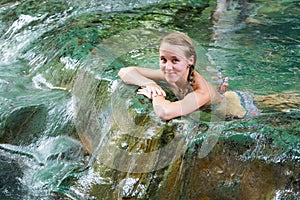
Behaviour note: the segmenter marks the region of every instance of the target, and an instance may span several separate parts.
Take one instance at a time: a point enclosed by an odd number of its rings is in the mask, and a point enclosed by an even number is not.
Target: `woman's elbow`
[[[201,94],[201,98],[198,99],[198,103],[197,103],[199,107],[203,106],[204,105],[211,104],[213,99],[211,95],[208,93],[204,93],[206,94]]]
[[[118,75],[122,80],[122,78],[124,74],[125,69],[124,71],[125,68],[121,68],[118,73]]]
[[[164,108],[158,107],[154,107],[154,111],[157,116],[162,120],[166,121],[171,119],[175,117],[171,114],[173,113],[168,112],[168,110]]]
[[[125,76],[126,78],[126,75],[131,73],[131,72],[135,70],[135,67],[131,66],[128,67],[122,68],[121,68],[118,73],[118,75],[122,80]]]
[[[164,121],[171,120],[173,117],[170,115],[163,113],[157,113],[157,115],[160,119]]]
[[[125,68],[121,68],[118,73],[118,76],[122,79],[124,79],[125,75],[128,74],[131,69],[129,68],[131,67],[127,67]]]

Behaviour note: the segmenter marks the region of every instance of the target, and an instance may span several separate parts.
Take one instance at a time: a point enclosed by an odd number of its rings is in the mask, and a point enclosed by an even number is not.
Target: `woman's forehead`
[[[170,43],[162,43],[159,49],[159,51],[160,55],[171,56],[181,57],[186,58],[186,52],[188,48],[183,46],[168,44]]]

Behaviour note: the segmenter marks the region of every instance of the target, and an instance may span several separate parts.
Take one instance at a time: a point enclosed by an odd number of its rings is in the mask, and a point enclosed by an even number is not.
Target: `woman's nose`
[[[166,64],[166,69],[168,70],[172,69],[172,62],[167,61]]]

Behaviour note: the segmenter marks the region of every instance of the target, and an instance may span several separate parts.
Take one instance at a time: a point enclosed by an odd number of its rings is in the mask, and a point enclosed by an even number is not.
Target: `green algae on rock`
[[[44,105],[34,105],[30,106],[15,108],[2,119],[0,124],[1,126],[0,132],[1,138],[1,143],[8,143],[18,145],[22,144],[27,145],[31,143],[38,138],[39,134],[43,131],[46,125],[46,119],[48,112]]]

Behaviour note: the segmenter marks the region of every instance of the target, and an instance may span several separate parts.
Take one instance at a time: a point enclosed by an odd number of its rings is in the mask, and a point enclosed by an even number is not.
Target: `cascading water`
[[[299,195],[299,155],[299,65],[299,2],[282,0],[278,2],[248,1],[196,1],[192,0],[164,1],[149,0],[145,1],[70,1],[60,0],[38,1],[29,0],[17,1],[4,0],[0,5],[0,156],[0,199],[194,199],[297,199]],[[172,30],[178,30],[188,33],[196,42],[200,62],[197,70],[214,83],[217,68],[221,66],[230,78],[230,87],[254,93],[263,112],[262,116],[253,119],[225,121],[222,117],[218,118],[212,113],[197,112],[189,116],[165,122],[158,119],[154,114],[149,100],[135,94],[137,87],[123,85],[116,75],[120,68],[130,65],[157,67],[157,46],[162,36]]]

